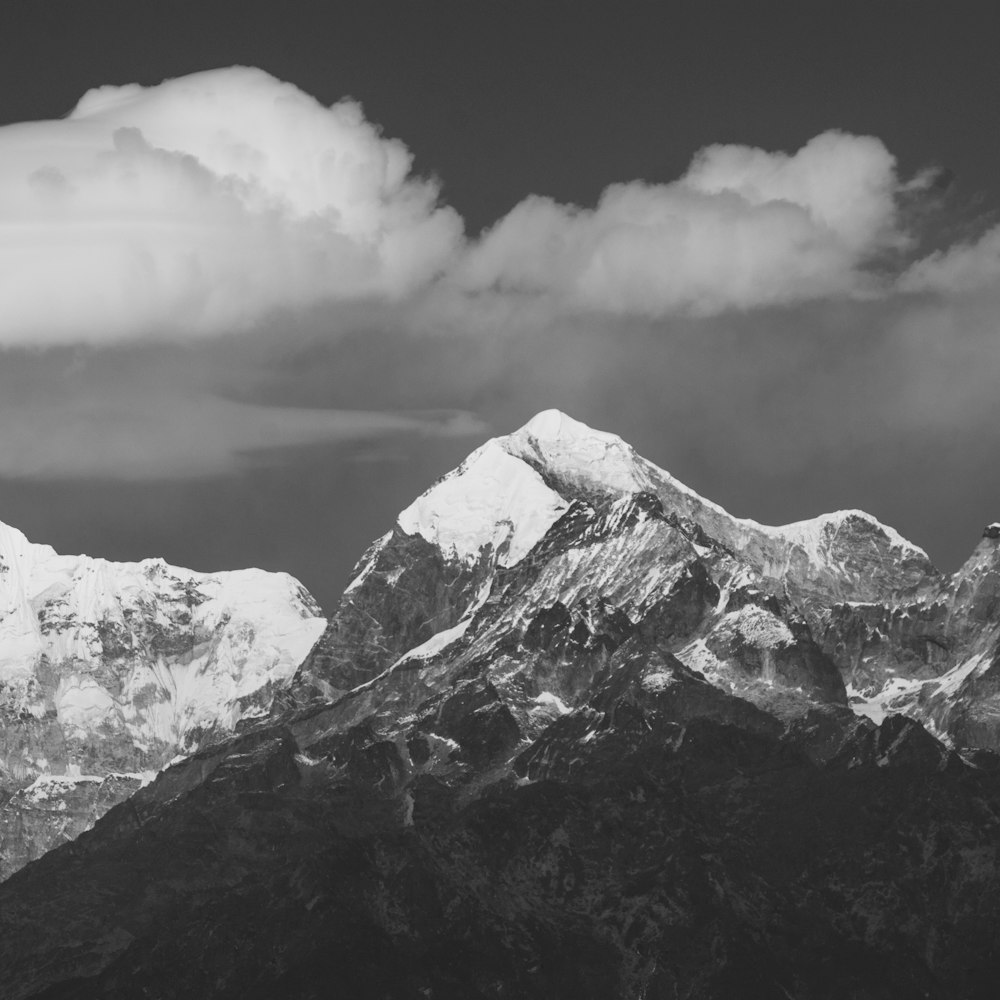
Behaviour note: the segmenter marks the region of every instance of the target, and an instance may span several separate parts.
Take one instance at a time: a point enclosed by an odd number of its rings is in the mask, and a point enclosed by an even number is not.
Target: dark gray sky
[[[65,152],[65,131],[0,132],[0,518],[60,550],[133,560],[153,555],[203,570],[257,565],[298,576],[328,608],[346,583],[351,564],[400,509],[490,434],[511,431],[541,409],[556,405],[586,423],[621,434],[642,453],[734,513],[777,524],[832,509],[864,507],[927,549],[939,566],[953,569],[974,546],[984,523],[1000,517],[1000,240],[993,234],[1000,191],[993,99],[1000,77],[979,3],[610,5],[589,20],[576,4],[373,4],[331,14],[331,4],[28,4],[0,16],[0,124],[60,118],[89,88],[162,80],[235,64],[257,66],[326,106],[348,95],[361,102],[365,118],[411,151],[415,174],[438,178],[437,209],[416,188],[396,188],[389,168],[372,196],[366,180],[392,161],[378,134],[350,121],[322,141],[345,143],[364,174],[277,215],[263,236],[231,202],[253,190],[217,180],[236,168],[210,145],[184,145],[198,106],[178,104],[175,119],[144,95],[134,111],[114,111],[113,127],[137,128],[82,167]],[[284,170],[280,154],[290,150],[292,167],[313,150],[326,119],[305,109],[293,136],[260,131],[241,103],[211,127],[224,127],[272,157],[252,178],[273,196],[305,191],[311,182]],[[402,234],[373,265],[339,229],[335,240],[299,224],[334,203],[361,241]],[[198,267],[177,277],[170,254],[203,222],[219,249],[200,250]],[[789,169],[778,153],[793,153],[832,128],[873,143],[835,138],[811,146]],[[531,194],[555,200],[527,202],[489,239],[475,239]],[[557,206],[596,208],[607,185],[636,181],[595,210],[581,214]],[[665,218],[664,227],[635,241],[635,219]],[[691,158],[707,144],[728,144],[697,172]],[[235,94],[270,84],[239,76]],[[142,246],[124,265],[117,245]],[[694,242],[675,245],[674,221]],[[734,143],[762,150],[759,157],[733,152]]]

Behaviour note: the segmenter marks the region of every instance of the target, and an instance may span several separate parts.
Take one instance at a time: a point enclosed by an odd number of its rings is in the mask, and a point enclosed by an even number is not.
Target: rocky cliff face
[[[857,709],[877,720],[894,711],[920,720],[933,732],[957,746],[1000,748],[1000,542],[991,524],[969,560],[953,575],[929,583],[907,598],[891,601],[837,603],[825,611],[819,631],[821,645],[839,664]]]
[[[288,680],[326,625],[314,601],[290,576],[252,571],[203,575],[153,560],[131,565],[57,554],[50,547],[32,544],[18,531],[0,524],[0,877],[90,824],[104,809],[126,795],[177,755],[232,730],[239,720],[268,712],[275,691]]]
[[[525,998],[921,997],[992,998],[1000,968],[1000,766],[997,755],[998,536],[990,528],[968,564],[951,578],[938,573],[922,551],[864,513],[848,511],[778,528],[734,518],[639,457],[622,441],[548,411],[514,434],[489,442],[412,504],[364,556],[330,624],[309,617],[315,646],[257,699],[236,736],[216,738],[140,787],[78,838],[23,868],[0,886],[0,994],[20,998],[180,997]],[[46,782],[18,790],[20,814],[58,825]],[[83,817],[102,784],[83,782],[73,808]]]

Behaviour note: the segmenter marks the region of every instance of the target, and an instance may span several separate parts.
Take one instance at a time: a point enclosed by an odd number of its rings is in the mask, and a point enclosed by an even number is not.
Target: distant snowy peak
[[[870,514],[860,510],[844,510],[821,515],[814,518],[777,527],[759,526],[761,531],[805,553],[810,560],[817,563],[826,562],[836,557],[838,550],[857,545],[860,541],[886,548],[901,558],[923,561],[930,565],[929,558],[924,550],[906,539],[894,529],[882,523]]]
[[[186,734],[199,728],[232,726],[238,718],[268,705],[251,706],[251,697],[289,679],[326,626],[318,605],[298,582],[286,574],[253,569],[206,574],[166,564],[161,558],[123,564],[81,555],[58,555],[50,546],[31,543],[16,529],[0,524],[0,727],[23,719],[50,720],[59,727],[60,741],[95,732],[121,731],[134,747],[183,746]],[[29,756],[22,766],[44,772],[57,761]]]

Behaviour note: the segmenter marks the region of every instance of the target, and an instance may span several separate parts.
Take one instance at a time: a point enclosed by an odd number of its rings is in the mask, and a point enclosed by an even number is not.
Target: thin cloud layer
[[[902,189],[891,154],[878,139],[827,131],[792,155],[733,145],[715,145],[700,151],[683,177],[669,184],[628,183],[608,186],[594,209],[578,208],[535,196],[524,200],[471,247],[457,275],[462,286],[469,291],[495,290],[547,295],[571,307],[656,317],[678,312],[698,315],[870,292],[875,287],[864,267],[879,255],[908,244],[898,219],[897,196]]]
[[[136,481],[218,478],[237,474],[273,452],[280,453],[307,445],[353,445],[419,437],[479,437],[486,430],[479,419],[464,411],[415,413],[258,406],[201,394],[184,397],[161,391],[140,393],[130,389],[98,397],[80,395],[42,403],[0,408],[0,478],[44,480],[109,479]]]
[[[0,127],[0,344],[101,341],[168,332],[201,333],[240,329],[276,309],[373,296],[396,298],[423,286],[447,265],[461,242],[462,223],[455,211],[438,206],[436,185],[410,176],[412,158],[403,143],[382,137],[354,102],[343,101],[328,109],[293,86],[256,69],[233,67],[167,81],[157,86],[102,87],[87,93],[66,119]]]

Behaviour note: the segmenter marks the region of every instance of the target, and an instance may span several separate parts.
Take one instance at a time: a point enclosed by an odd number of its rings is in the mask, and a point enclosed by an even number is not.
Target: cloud
[[[957,244],[943,250],[939,250],[913,263],[899,278],[899,289],[908,292],[933,292],[947,295],[971,293],[986,289],[995,289],[1000,283],[1000,225],[986,231],[978,240]]]
[[[931,171],[901,182],[893,157],[878,138],[826,131],[792,154],[738,145],[711,145],[696,154],[684,176],[665,184],[636,181],[609,185],[594,207],[577,207],[532,194],[477,239],[466,240],[459,213],[439,203],[439,185],[412,175],[412,156],[399,140],[385,138],[350,99],[329,107],[261,70],[234,66],[165,81],[157,86],[105,86],[87,92],[66,119],[0,127],[0,346],[164,339],[244,331],[274,316],[396,302],[444,315],[515,312],[541,303],[551,316],[583,311],[643,318],[711,315],[833,298],[862,298],[892,293],[902,254],[913,246],[903,218],[939,178]],[[910,269],[900,288],[953,287],[987,279],[999,270],[996,233],[976,246],[956,248]]]
[[[436,184],[411,177],[412,156],[401,142],[383,137],[352,100],[326,107],[296,88],[254,68],[235,67],[169,80],[155,86],[102,87],[86,93],[66,119],[0,127],[0,344],[108,341],[165,332],[199,334],[245,328],[274,309],[369,297],[398,298],[421,286],[446,267],[461,243],[462,221],[454,211],[438,206]]]
[[[274,401],[272,405],[232,398],[212,389],[222,370],[240,366],[232,351],[188,351],[164,344],[153,351],[103,350],[68,359],[66,351],[8,352],[0,372],[0,478],[10,480],[107,480],[133,481],[215,479],[237,475],[262,463],[288,461],[297,449],[312,445],[375,448],[411,445],[417,439],[477,439],[486,429],[480,419],[461,409],[431,409],[425,404],[405,411],[385,400],[369,400],[365,409],[356,405],[322,406]],[[252,367],[241,376],[249,381],[255,377]]]
[[[654,317],[675,313],[702,315],[830,297],[869,294],[878,286],[866,267],[882,254],[903,249],[909,241],[900,226],[897,197],[903,188],[896,176],[894,159],[878,139],[827,131],[791,155],[735,145],[712,145],[697,154],[685,176],[669,184],[627,183],[608,186],[594,209],[578,208],[533,195],[523,201],[471,246],[455,275],[460,286],[471,292],[490,290],[548,296],[569,307]]]

